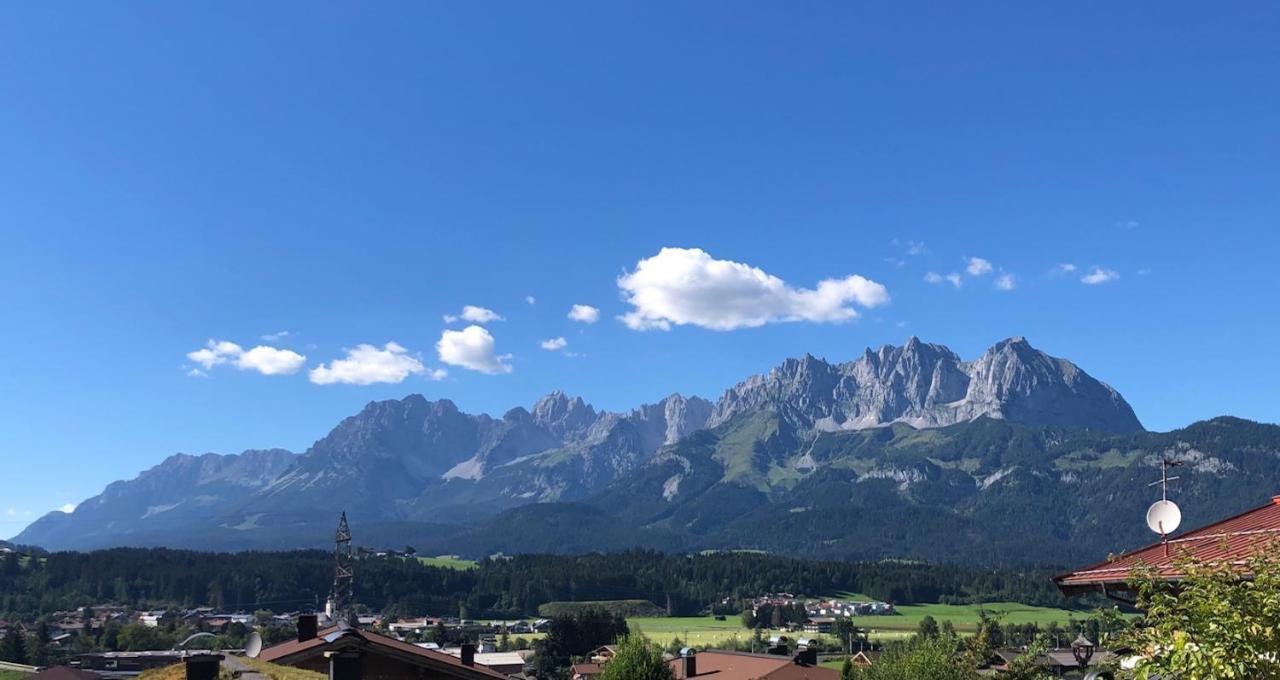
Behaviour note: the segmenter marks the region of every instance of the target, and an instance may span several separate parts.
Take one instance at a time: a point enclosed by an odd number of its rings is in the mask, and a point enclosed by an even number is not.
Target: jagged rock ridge
[[[58,549],[124,544],[169,544],[218,536],[218,546],[259,545],[268,534],[310,545],[308,536],[325,534],[335,508],[344,508],[358,521],[460,523],[529,503],[582,501],[670,459],[664,452],[700,432],[740,421],[755,423],[731,437],[735,445],[717,453],[722,481],[771,492],[828,465],[817,448],[817,433],[853,432],[893,424],[932,428],[990,418],[1037,426],[1066,426],[1113,432],[1141,431],[1139,421],[1118,393],[1069,362],[1037,351],[1020,337],[1002,341],[968,363],[945,347],[911,339],[903,346],[867,350],[855,361],[835,365],[811,356],[788,360],[764,375],[754,376],[727,391],[716,403],[677,394],[623,413],[597,411],[581,398],[554,391],[527,408],[515,407],[499,418],[463,413],[448,399],[432,401],[420,395],[371,403],[302,453],[249,451],[237,456],[175,456],[133,480],[115,483],[68,515],[54,512],[31,525],[16,540]],[[686,473],[664,477],[663,496],[674,499],[697,485]]]
[[[766,374],[754,376],[725,392],[708,421],[710,428],[726,422],[738,414],[772,407],[795,425],[825,431],[854,430],[900,422],[919,428],[941,427],[985,416],[1027,424],[1084,427],[1116,432],[1140,431],[1142,426],[1131,408],[1113,388],[1095,379],[1067,360],[1052,357],[1031,347],[1024,338],[1016,337],[997,343],[976,360],[967,363],[944,346],[925,343],[912,336],[903,347],[885,346],[874,352],[868,348],[858,360],[836,365],[810,356],[789,360]]]

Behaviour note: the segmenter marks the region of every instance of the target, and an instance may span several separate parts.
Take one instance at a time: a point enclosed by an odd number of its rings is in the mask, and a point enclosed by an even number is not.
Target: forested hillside
[[[719,553],[691,556],[632,551],[623,553],[570,556],[534,555],[482,560],[473,570],[431,566],[409,558],[365,556],[358,560],[355,592],[358,603],[392,615],[451,615],[517,617],[537,615],[539,606],[553,601],[648,600],[676,615],[696,614],[728,599],[731,611],[736,601],[774,590],[814,596],[856,591],[889,602],[967,602],[1005,600],[1061,606],[1065,602],[1047,580],[1054,570],[1043,568],[1006,571],[904,562],[852,563],[807,561],[750,553]],[[210,606],[222,610],[258,610],[293,611],[322,606],[332,580],[332,556],[322,551],[214,553],[160,549],[113,549],[86,553],[63,552],[27,558],[10,555],[0,558],[0,615],[19,619],[109,602],[149,608]]]

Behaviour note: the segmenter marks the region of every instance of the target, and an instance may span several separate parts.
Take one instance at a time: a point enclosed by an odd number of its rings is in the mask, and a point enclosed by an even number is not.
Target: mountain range
[[[1091,559],[1145,540],[1142,513],[1161,458],[1182,459],[1190,465],[1177,492],[1197,502],[1183,507],[1190,526],[1268,499],[1280,477],[1280,427],[1221,417],[1169,433],[1147,433],[1121,394],[1071,363],[1036,350],[1023,337],[1003,340],[968,362],[945,347],[911,338],[903,345],[868,349],[852,362],[832,363],[805,355],[730,387],[716,402],[676,394],[622,413],[598,411],[580,398],[556,392],[497,417],[463,413],[449,400],[430,401],[419,395],[368,404],[302,453],[258,449],[235,455],[175,455],[129,481],[115,482],[71,512],[45,515],[12,540],[53,549],[87,549],[121,545],[161,545],[215,549],[318,547],[329,543],[337,514],[345,509],[362,544],[479,556],[497,552],[582,551],[645,547],[667,550],[754,549],[836,558],[904,557],[973,562],[1064,562]]]

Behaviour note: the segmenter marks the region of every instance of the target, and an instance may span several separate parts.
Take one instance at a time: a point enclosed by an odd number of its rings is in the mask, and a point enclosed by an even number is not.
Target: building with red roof
[[[1220,521],[1118,556],[1097,564],[1054,577],[1054,582],[1065,595],[1070,596],[1090,592],[1100,592],[1115,599],[1127,601],[1121,594],[1132,590],[1127,582],[1135,568],[1141,566],[1153,568],[1159,577],[1171,581],[1179,580],[1183,576],[1177,564],[1187,557],[1202,562],[1229,563],[1243,567],[1247,561],[1260,547],[1270,545],[1280,537],[1280,496],[1275,496],[1267,504]]]
[[[421,647],[372,632],[341,626],[330,627],[319,631],[312,637],[303,625],[299,639],[288,641],[263,650],[258,658],[267,662],[310,670],[344,680],[506,680],[508,675],[474,662],[474,648],[463,650],[461,657]]]

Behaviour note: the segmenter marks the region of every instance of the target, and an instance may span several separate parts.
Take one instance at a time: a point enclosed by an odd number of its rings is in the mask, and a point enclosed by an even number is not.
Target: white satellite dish
[[[1167,500],[1161,500],[1152,504],[1146,513],[1146,520],[1149,528],[1154,532],[1164,536],[1174,532],[1181,523],[1181,511],[1174,502]]]
[[[245,646],[245,656],[249,658],[257,658],[261,653],[263,646],[263,642],[260,634],[256,630],[250,634]]]

